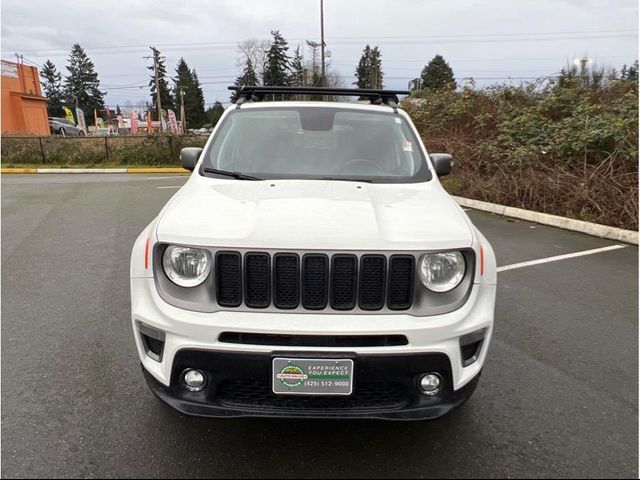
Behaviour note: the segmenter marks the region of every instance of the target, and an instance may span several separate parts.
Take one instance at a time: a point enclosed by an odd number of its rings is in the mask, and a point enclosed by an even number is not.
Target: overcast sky
[[[381,47],[385,87],[406,88],[408,80],[417,76],[427,61],[439,52],[448,60],[457,78],[476,77],[479,85],[497,82],[549,75],[559,71],[568,59],[585,55],[602,65],[619,67],[638,59],[638,0],[325,0],[325,36],[332,66],[348,85],[353,81],[353,72],[365,43]],[[226,87],[238,76],[236,42],[250,38],[269,38],[271,29],[279,29],[293,48],[306,39],[319,40],[319,0],[193,0],[185,1],[139,0],[82,1],[76,0],[1,0],[2,59],[14,60],[17,52],[38,65],[50,58],[63,73],[70,47],[75,41],[85,47],[96,67],[109,106],[148,99],[147,83],[148,45],[156,45],[167,59],[168,72],[173,76],[175,65],[181,56],[198,71],[208,105],[217,100],[228,102]]]

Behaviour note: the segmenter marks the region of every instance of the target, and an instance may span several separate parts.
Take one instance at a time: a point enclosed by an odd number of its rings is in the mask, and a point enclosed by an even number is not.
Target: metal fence
[[[0,136],[2,166],[19,165],[92,165],[108,164],[129,165],[179,165],[179,153],[182,148],[192,146],[205,146],[208,135],[178,135],[143,135],[92,137],[63,137],[57,136],[45,137],[23,136]]]

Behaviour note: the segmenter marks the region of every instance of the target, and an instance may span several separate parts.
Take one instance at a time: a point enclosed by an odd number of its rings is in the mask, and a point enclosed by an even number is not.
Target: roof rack
[[[357,96],[360,100],[367,99],[373,104],[384,104],[393,107],[397,107],[399,102],[398,95],[409,95],[410,91],[402,90],[360,89],[335,88],[327,87],[297,87],[275,86],[229,86],[228,89],[237,92],[237,97],[235,103],[239,105],[248,101],[262,101],[266,95],[282,95],[286,94],[293,95],[343,96]]]

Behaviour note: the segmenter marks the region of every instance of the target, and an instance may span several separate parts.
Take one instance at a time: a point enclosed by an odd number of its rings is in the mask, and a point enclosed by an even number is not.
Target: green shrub
[[[638,82],[629,80],[616,80],[606,83],[582,85],[578,82],[551,82],[543,88],[536,85],[511,86],[501,85],[477,90],[472,83],[458,91],[418,92],[403,105],[413,118],[430,152],[448,152],[455,156],[456,164],[453,174],[442,181],[446,188],[453,194],[631,229],[638,229]]]

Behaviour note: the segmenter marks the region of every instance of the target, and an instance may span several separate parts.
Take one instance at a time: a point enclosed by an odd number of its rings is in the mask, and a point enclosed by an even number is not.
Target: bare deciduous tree
[[[266,58],[266,53],[272,43],[267,39],[261,39],[251,38],[238,43],[239,56],[235,64],[239,67],[243,68],[247,65],[247,60],[250,60],[255,69],[260,83],[262,83]]]

